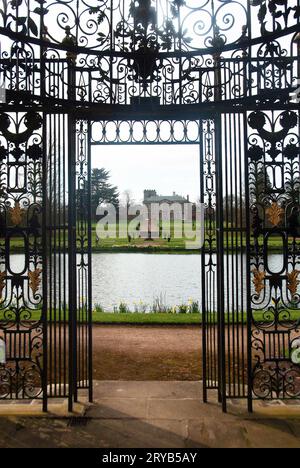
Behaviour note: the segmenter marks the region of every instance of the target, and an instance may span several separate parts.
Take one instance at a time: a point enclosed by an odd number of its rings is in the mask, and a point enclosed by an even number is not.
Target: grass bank
[[[117,313],[97,312],[93,312],[93,323],[97,324],[166,324],[201,324],[201,314],[180,314],[158,313]]]
[[[202,325],[202,313],[151,313],[153,312],[146,313],[132,312],[122,313],[93,311],[92,316],[92,323],[95,324],[153,324],[162,324],[193,325],[195,324]],[[243,324],[246,325],[247,321],[246,312],[242,313],[224,313],[225,323]],[[49,314],[49,323],[56,321],[56,323],[68,321],[69,314],[67,310],[65,314],[56,310]],[[270,322],[273,320],[267,315],[259,311],[253,313],[254,322]],[[300,322],[300,311],[290,311],[290,317],[282,320],[282,322]],[[37,311],[33,311],[29,320],[27,321],[36,321],[41,319],[41,313]],[[209,323],[212,325],[217,324],[217,313],[210,313],[208,317]],[[0,323],[3,319],[1,313],[0,315]]]
[[[178,313],[174,314],[170,313],[120,313],[98,312],[93,312],[92,319],[93,323],[98,324],[179,324],[195,324],[202,325],[202,314],[196,313]],[[239,313],[225,313],[225,323],[243,324],[246,325],[247,321],[246,311],[243,314]],[[253,315],[255,322],[272,322],[272,319],[267,315],[262,312],[254,312]],[[286,322],[291,321],[291,322],[300,321],[300,311],[291,310],[289,319],[282,319],[282,322]],[[217,313],[209,314],[208,320],[211,325],[217,324]]]
[[[199,254],[202,249],[186,249],[185,239],[171,237],[169,240],[161,237],[150,241],[138,237],[128,240],[128,238],[108,237],[97,241],[95,227],[93,224],[92,229],[92,253],[127,253],[172,254]],[[245,235],[241,236],[229,231],[225,236],[224,241],[224,248],[225,252],[232,253],[244,251],[246,240]],[[67,252],[68,245],[67,234],[67,230],[56,234],[55,238],[56,248],[59,248],[61,252]],[[268,241],[268,251],[274,253],[278,253],[282,252],[282,239],[278,236],[271,236]],[[24,253],[24,243],[21,238],[13,237],[10,243],[10,253]],[[217,248],[216,243],[214,240],[211,247],[214,252]],[[55,253],[55,246],[53,245],[52,253]]]

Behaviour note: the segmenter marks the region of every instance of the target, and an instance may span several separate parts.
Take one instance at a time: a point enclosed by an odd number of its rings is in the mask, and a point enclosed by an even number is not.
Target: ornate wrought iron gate
[[[300,188],[299,147],[299,104],[295,92],[300,74],[299,0],[202,0],[74,0],[49,2],[45,0],[12,0],[0,2],[0,23],[1,45],[0,72],[6,92],[0,112],[0,337],[5,343],[5,353],[0,364],[0,399],[40,398],[46,410],[48,397],[68,397],[70,410],[80,388],[87,389],[92,396],[90,168],[91,144],[178,144],[198,144],[200,151],[201,200],[206,206],[204,247],[202,251],[203,389],[205,401],[211,389],[217,391],[225,411],[227,398],[247,398],[250,411],[253,399],[300,398],[299,352],[299,192]],[[273,260],[274,245],[281,257],[279,267]]]

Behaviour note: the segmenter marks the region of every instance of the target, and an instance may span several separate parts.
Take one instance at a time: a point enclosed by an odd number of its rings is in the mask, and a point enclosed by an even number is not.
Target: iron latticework
[[[33,111],[12,116],[6,113],[1,113],[1,131],[5,142],[1,147],[1,274],[1,304],[0,308],[1,326],[4,340],[7,344],[7,365],[0,368],[1,396],[7,398],[38,398],[42,395],[43,381],[43,344],[45,319],[42,308],[42,300],[41,287],[44,267],[42,243],[42,221],[43,181],[41,142],[41,135],[42,119],[39,113]],[[17,236],[23,254],[21,266],[16,267],[10,254],[11,244]]]
[[[299,398],[299,240],[299,106],[295,93],[300,75],[299,0],[66,0],[9,0],[0,2],[0,25],[1,43],[0,76],[7,95],[0,107],[0,335],[6,345],[6,363],[0,364],[0,399],[41,398],[46,410],[48,397],[68,397],[70,409],[79,389],[88,389],[92,399],[90,166],[91,145],[120,144],[198,144],[200,152],[201,201],[206,206],[204,247],[202,253],[203,384],[205,400],[210,389],[217,389],[225,411],[227,398],[247,398],[251,410],[253,398]],[[272,262],[272,241],[280,242],[281,266],[274,269]],[[20,254],[22,266],[14,265],[13,249]]]

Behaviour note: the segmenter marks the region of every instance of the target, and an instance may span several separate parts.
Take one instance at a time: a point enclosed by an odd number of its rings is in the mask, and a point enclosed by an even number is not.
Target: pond
[[[107,311],[111,311],[122,302],[126,303],[132,311],[141,300],[144,306],[151,306],[156,298],[160,298],[161,302],[168,306],[173,306],[181,304],[187,304],[189,300],[198,301],[201,305],[200,279],[201,271],[200,254],[168,254],[94,253],[92,256],[93,304],[99,304]],[[235,302],[234,295],[237,291],[232,288],[231,277],[235,276],[234,285],[238,283],[242,269],[245,278],[246,256],[241,255],[237,264],[232,262],[232,256],[227,255],[225,259],[225,278],[224,285],[225,291],[230,290],[228,307]],[[269,255],[269,265],[274,267],[282,261],[279,254]],[[12,255],[11,263],[14,269],[24,261],[22,255]],[[245,302],[246,291],[238,291],[243,297]]]

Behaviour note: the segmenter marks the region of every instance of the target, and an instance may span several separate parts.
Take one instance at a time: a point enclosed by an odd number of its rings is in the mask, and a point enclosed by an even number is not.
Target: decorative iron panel
[[[259,111],[248,113],[248,141],[249,185],[252,223],[251,256],[252,290],[251,300],[252,316],[252,359],[253,363],[252,382],[254,395],[258,398],[296,398],[300,396],[299,323],[300,314],[299,307],[299,241],[299,175],[299,112],[289,111],[265,112]],[[281,258],[278,265],[272,262],[271,247],[273,238],[279,240]]]
[[[1,174],[0,243],[0,289],[1,293],[0,312],[0,337],[4,339],[6,351],[6,364],[0,364],[0,398],[42,398],[45,383],[43,379],[43,340],[45,324],[45,312],[43,308],[43,300],[42,279],[44,274],[42,233],[43,211],[43,186],[44,180],[42,170],[42,116],[32,110],[26,113],[0,113],[0,130],[1,150],[0,167]],[[11,251],[18,251],[18,257],[11,257]]]
[[[3,2],[0,19],[0,33],[7,37],[2,46],[1,71],[11,91],[22,91],[25,98],[33,94],[38,102],[51,104],[54,100],[67,105],[67,88],[68,59],[77,60],[76,92],[72,98],[78,102],[126,106],[147,101],[155,105],[173,105],[212,104],[217,100],[242,102],[258,95],[267,90],[266,99],[280,99],[282,94],[295,87],[297,80],[297,45],[292,41],[298,31],[299,17],[299,0],[289,0],[279,3],[268,0],[251,3],[247,0],[204,0],[146,0],[81,0],[30,2],[10,0]],[[215,83],[215,54],[220,55],[221,84]],[[41,88],[41,77],[43,73],[51,78],[51,85]],[[215,92],[220,85],[221,92],[216,100]]]
[[[92,264],[91,245],[92,227],[91,222],[92,218],[91,207],[91,155],[90,150],[91,138],[90,123],[85,121],[78,121],[76,125],[76,153],[77,157],[76,164],[76,240],[77,296],[76,336],[77,360],[76,370],[77,374],[76,380],[78,388],[89,389],[90,400],[92,398],[92,290],[91,292],[92,284],[91,272]]]
[[[91,145],[116,144],[180,144],[198,144],[200,140],[201,124],[199,121],[183,120],[129,120],[125,121],[96,121],[92,122],[91,133]]]
[[[201,121],[200,161],[201,167],[201,201],[204,205],[205,209],[205,231],[203,249],[201,257],[202,267],[201,283],[202,301],[203,336],[202,335],[203,351],[203,387],[205,399],[207,398],[207,389],[217,389],[219,386],[219,371],[220,367],[219,363],[218,308],[216,293],[217,287],[217,264],[216,249],[217,233],[216,208],[217,204],[216,181],[215,127],[213,120]]]

